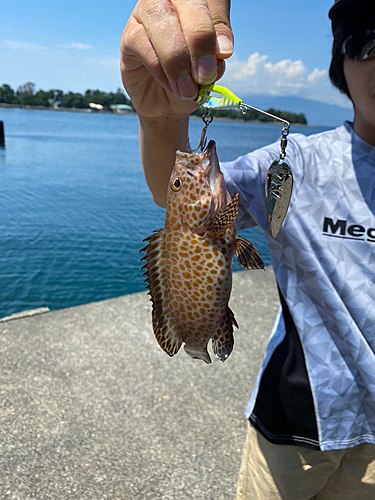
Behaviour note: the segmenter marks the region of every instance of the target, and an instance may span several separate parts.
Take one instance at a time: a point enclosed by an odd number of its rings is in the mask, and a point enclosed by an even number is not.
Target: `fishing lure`
[[[284,119],[252,106],[246,104],[227,88],[215,84],[211,85],[200,86],[196,103],[201,107],[207,108],[202,118],[204,124],[199,145],[196,151],[199,149],[203,150],[205,146],[207,129],[213,118],[209,110],[212,109],[221,109],[236,108],[240,110],[245,114],[247,110],[251,109],[269,116],[276,120],[282,122],[282,130],[280,148],[281,149],[279,157],[274,160],[268,170],[265,184],[266,206],[268,219],[272,236],[276,238],[284,220],[289,206],[293,184],[293,175],[288,161],[286,157],[287,138],[289,133],[290,123]]]

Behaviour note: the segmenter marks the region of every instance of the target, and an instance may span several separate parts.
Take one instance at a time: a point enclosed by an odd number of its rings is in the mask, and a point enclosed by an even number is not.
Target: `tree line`
[[[224,118],[238,120],[249,121],[270,122],[281,123],[273,119],[273,118],[253,110],[247,110],[246,114],[243,114],[240,110],[234,109],[229,109],[217,110],[211,109],[210,111],[213,117]],[[284,119],[290,123],[307,125],[307,121],[306,116],[302,113],[297,114],[287,111],[279,110],[272,108],[265,110],[269,113]],[[192,115],[201,116],[205,113],[205,108],[199,108]]]
[[[89,108],[89,104],[93,103],[102,105],[104,109],[110,109],[110,105],[120,104],[124,104],[132,106],[131,102],[120,88],[115,92],[108,93],[98,90],[86,90],[85,94],[70,92],[64,92],[58,89],[52,89],[47,91],[41,90],[36,90],[35,83],[29,82],[13,90],[9,84],[0,85],[0,103],[19,105],[42,106],[51,107],[80,108]]]
[[[77,108],[81,109],[88,108],[90,103],[100,104],[105,109],[110,109],[110,105],[123,104],[132,106],[131,102],[119,87],[116,92],[107,93],[99,90],[86,90],[84,94],[71,92],[63,92],[62,90],[52,89],[47,91],[41,90],[36,90],[35,83],[28,82],[14,90],[7,84],[0,85],[0,103],[18,105],[22,105],[71,108]],[[214,117],[249,121],[274,122],[273,118],[249,109],[245,115],[241,111],[232,109],[222,110],[210,110]],[[298,114],[286,111],[277,110],[270,107],[267,111],[272,114],[283,118],[291,123],[307,124],[307,119],[303,113]],[[205,113],[205,108],[199,108],[192,115],[201,116]]]

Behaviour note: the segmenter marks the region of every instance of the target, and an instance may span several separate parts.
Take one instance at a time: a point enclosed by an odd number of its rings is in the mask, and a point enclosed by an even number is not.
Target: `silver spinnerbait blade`
[[[265,184],[266,204],[267,214],[271,232],[273,238],[276,238],[285,218],[288,209],[292,191],[293,183],[293,176],[288,162],[285,158],[283,159],[279,158],[274,161],[268,170]]]

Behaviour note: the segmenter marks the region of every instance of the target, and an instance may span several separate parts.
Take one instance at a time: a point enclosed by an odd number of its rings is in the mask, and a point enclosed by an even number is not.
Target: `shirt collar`
[[[344,126],[349,134],[351,135],[352,148],[353,152],[353,156],[359,158],[366,157],[370,159],[375,159],[375,147],[368,143],[359,136],[354,130],[352,122],[348,121],[344,122]]]

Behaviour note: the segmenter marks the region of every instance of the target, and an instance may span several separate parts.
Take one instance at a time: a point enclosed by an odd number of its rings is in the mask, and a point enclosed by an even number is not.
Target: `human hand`
[[[121,43],[121,56],[120,63],[122,80],[136,110],[141,116],[153,118],[170,115],[186,116],[198,107],[193,100],[197,97],[198,85],[211,84],[223,75],[225,68],[224,60],[233,54],[233,38],[229,18],[230,0],[139,0],[123,32]]]

